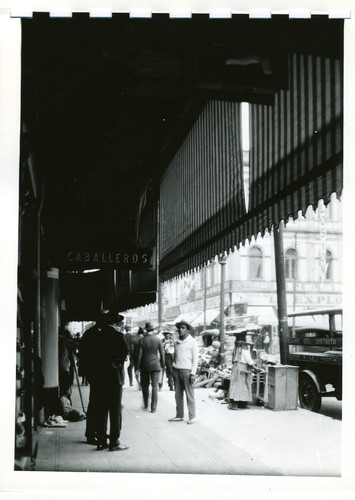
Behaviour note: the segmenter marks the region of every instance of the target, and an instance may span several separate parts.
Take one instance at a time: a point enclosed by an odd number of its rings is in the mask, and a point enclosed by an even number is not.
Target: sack
[[[68,421],[71,422],[76,422],[84,420],[86,417],[85,415],[74,409],[73,409],[65,416]]]

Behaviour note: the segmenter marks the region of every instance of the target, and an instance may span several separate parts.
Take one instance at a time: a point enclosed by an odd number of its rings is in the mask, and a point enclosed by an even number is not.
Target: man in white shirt
[[[178,330],[179,338],[175,343],[175,347],[173,367],[173,373],[175,385],[176,416],[168,420],[171,422],[183,421],[184,417],[184,393],[185,391],[189,417],[187,424],[193,424],[196,420],[195,405],[194,390],[193,385],[196,379],[196,374],[198,359],[198,348],[197,343],[194,338],[190,335],[192,328],[190,324],[183,320],[175,324]]]

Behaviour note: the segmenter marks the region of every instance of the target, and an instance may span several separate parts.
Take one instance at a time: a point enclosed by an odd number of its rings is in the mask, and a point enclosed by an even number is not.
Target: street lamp
[[[220,342],[218,363],[223,364],[225,360],[225,332],[224,315],[225,301],[224,303],[225,291],[225,266],[227,261],[227,257],[225,254],[221,254],[218,258],[219,263],[221,266],[221,274],[220,297],[220,333],[219,338]]]

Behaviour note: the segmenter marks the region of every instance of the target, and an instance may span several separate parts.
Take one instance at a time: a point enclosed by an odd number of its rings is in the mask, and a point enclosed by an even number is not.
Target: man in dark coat
[[[157,337],[153,334],[154,328],[152,325],[147,323],[145,327],[147,334],[139,341],[138,348],[138,356],[137,367],[140,372],[140,379],[145,410],[148,408],[149,394],[149,385],[151,384],[152,388],[151,405],[151,412],[155,413],[157,409],[158,397],[158,386],[161,370],[163,370],[165,361],[164,352],[161,339]]]
[[[128,353],[128,347],[122,332],[122,323],[124,318],[116,312],[108,311],[106,318],[106,323],[97,339],[95,346],[95,352],[91,354],[91,370],[92,384],[97,395],[97,402],[98,406],[97,411],[97,450],[107,449],[106,425],[108,412],[110,421],[109,450],[112,451],[127,450],[128,446],[121,444],[119,440],[122,424],[122,387],[124,384],[124,363]]]
[[[104,324],[105,311],[100,311],[95,325],[85,331],[79,342],[79,363],[81,375],[86,378],[90,385],[89,402],[87,410],[86,427],[85,435],[87,439],[87,444],[97,445],[97,412],[98,406],[97,399],[97,395],[95,391],[95,384],[93,384],[92,371],[91,369],[94,364],[91,359],[95,355],[96,345],[99,340],[98,336],[100,335]]]

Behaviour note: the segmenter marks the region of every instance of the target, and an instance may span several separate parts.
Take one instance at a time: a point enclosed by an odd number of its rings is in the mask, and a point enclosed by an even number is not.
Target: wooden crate
[[[266,406],[274,410],[290,410],[297,409],[298,399],[298,367],[286,365],[278,365],[274,366],[269,366],[268,370],[267,385],[268,396]]]

